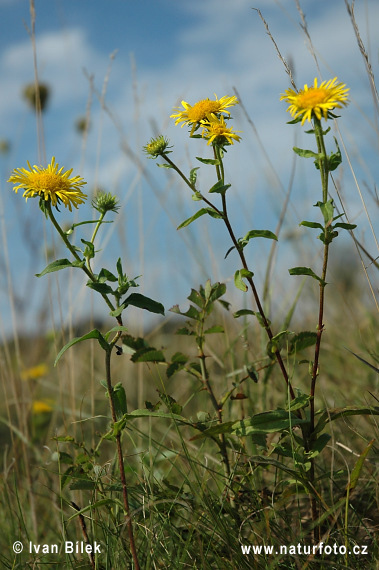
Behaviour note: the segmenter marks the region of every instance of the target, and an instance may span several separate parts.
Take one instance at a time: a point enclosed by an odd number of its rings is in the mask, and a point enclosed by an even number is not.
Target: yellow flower
[[[223,145],[227,143],[229,144],[233,144],[233,139],[239,142],[242,138],[233,131],[232,127],[228,128],[222,115],[219,119],[214,113],[209,116],[209,122],[203,126],[203,131],[202,136],[208,140],[208,145],[214,142]]]
[[[42,401],[36,400],[32,402],[32,410],[33,414],[39,415],[40,414],[49,413],[53,411],[53,407],[46,401]]]
[[[281,96],[279,100],[283,100],[290,104],[288,110],[294,119],[302,117],[301,124],[303,125],[307,119],[310,123],[313,116],[320,120],[322,116],[327,119],[331,110],[335,108],[341,108],[348,104],[348,89],[345,84],[337,83],[336,76],[334,79],[322,82],[319,87],[317,78],[314,79],[314,85],[309,87],[305,85],[303,90],[297,92],[291,89],[287,89]]]
[[[28,161],[29,170],[22,168],[14,169],[8,181],[15,185],[13,189],[17,193],[19,189],[25,189],[23,196],[27,199],[33,197],[38,196],[46,201],[50,201],[52,206],[56,207],[61,202],[72,211],[71,205],[77,208],[79,204],[84,203],[87,196],[82,192],[80,187],[87,183],[79,176],[70,177],[72,169],[63,173],[64,167],[59,168],[58,162],[56,164],[54,156],[47,168],[39,167],[34,165],[33,169]]]
[[[188,125],[192,125],[191,135],[193,134],[197,126],[204,123],[211,114],[215,114],[224,113],[230,115],[230,111],[227,110],[228,107],[238,104],[238,99],[234,96],[225,96],[218,100],[216,93],[215,95],[216,100],[205,99],[198,101],[195,105],[191,106],[186,102],[182,100],[182,105],[184,108],[184,112],[177,109],[179,112],[171,115],[170,118],[176,118],[175,124],[184,123],[180,126]]]
[[[46,375],[48,371],[48,368],[46,364],[40,364],[33,367],[26,369],[21,372],[21,379],[24,380],[36,380]]]

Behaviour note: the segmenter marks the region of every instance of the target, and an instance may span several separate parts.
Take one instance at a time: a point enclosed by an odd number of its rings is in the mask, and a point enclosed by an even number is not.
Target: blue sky
[[[122,209],[114,225],[104,226],[99,263],[110,268],[120,254],[129,277],[141,275],[142,292],[170,306],[183,303],[191,289],[207,278],[227,281],[234,296],[232,278],[238,260],[231,255],[225,262],[222,257],[230,245],[222,226],[213,220],[202,219],[187,229],[176,231],[176,227],[198,207],[177,179],[145,158],[141,148],[153,134],[165,133],[175,146],[172,156],[186,172],[198,164],[194,156],[206,156],[208,150],[202,141],[189,141],[186,128],[175,127],[169,116],[182,99],[192,103],[207,97],[232,95],[235,86],[256,130],[252,129],[240,107],[233,110],[234,129],[243,131],[242,142],[229,149],[225,168],[234,193],[229,196],[231,216],[238,236],[254,228],[275,230],[293,164],[292,145],[308,147],[314,143],[300,126],[287,125],[286,105],[278,99],[290,83],[255,7],[260,9],[283,56],[292,61],[298,86],[312,83],[315,76],[325,80],[336,76],[351,88],[351,102],[338,124],[373,224],[379,220],[372,196],[378,176],[378,115],[374,107],[370,86],[344,1],[300,1],[317,60],[313,56],[294,0],[194,0],[188,1],[166,0],[35,0],[38,78],[51,87],[51,97],[44,119],[44,137],[47,162],[54,155],[59,163],[86,178],[89,193],[97,186],[119,194]],[[53,239],[38,210],[37,200],[26,203],[5,183],[12,169],[44,161],[38,151],[35,117],[20,95],[25,84],[34,81],[33,54],[29,35],[30,13],[28,0],[0,0],[2,31],[0,35],[0,138],[10,142],[10,152],[1,158],[1,229],[4,245],[0,261],[4,270],[0,285],[1,330],[8,332],[13,325],[9,290],[13,291],[16,321],[29,329],[49,296],[48,282],[54,299],[60,297],[63,320],[82,314],[87,291],[78,275],[42,281],[33,276],[44,267],[44,243]],[[311,161],[299,160],[297,165],[278,271],[291,265],[303,253],[309,234],[300,233],[298,222],[316,215],[312,209],[319,182]],[[375,242],[346,157],[338,174],[347,213],[358,226],[359,236],[375,256]],[[355,11],[362,39],[372,60],[373,71],[377,73],[379,46],[379,3],[375,0],[356,0]],[[248,254],[258,280],[264,275],[266,245],[261,243]],[[89,112],[92,126],[85,144],[75,129],[75,120]],[[70,216],[68,211],[57,215],[62,223],[70,223],[91,215],[88,206]],[[203,190],[214,182],[209,167],[202,167],[198,180]],[[278,283],[278,295],[286,295],[291,279],[283,276]],[[296,232],[296,247],[287,247],[285,236]],[[334,141],[329,134],[330,150]]]

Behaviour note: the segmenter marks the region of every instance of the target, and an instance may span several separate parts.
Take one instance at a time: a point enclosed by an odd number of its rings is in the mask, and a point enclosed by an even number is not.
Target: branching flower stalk
[[[247,273],[245,278],[249,284],[251,290],[259,313],[261,317],[263,326],[270,341],[272,340],[274,336],[269,322],[265,314],[260,298],[250,271],[242,248],[236,237],[229,218],[227,209],[225,192],[222,196],[222,209],[220,209],[195,187],[176,164],[169,157],[166,152],[162,152],[160,155],[172,169],[176,171],[192,192],[197,194],[201,200],[215,211],[224,222],[233,245],[237,251],[243,267]],[[287,370],[280,352],[276,350],[275,356],[287,386],[291,399],[295,399],[295,394],[289,378]],[[220,150],[215,144],[214,147],[215,158],[220,164],[216,164],[216,168],[218,180],[224,182],[224,168]]]
[[[111,312],[114,312],[118,326],[112,340],[107,342],[98,330],[97,335],[93,337],[87,335],[88,338],[97,338],[101,347],[105,350],[105,365],[107,392],[113,425],[116,426],[118,420],[111,375],[111,358],[112,352],[122,335],[123,324],[120,307],[120,295],[116,294],[116,306],[112,303],[107,293],[100,290],[98,280],[91,269],[90,260],[94,255],[94,242],[99,228],[103,221],[105,214],[110,211],[118,211],[117,198],[109,194],[101,193],[92,204],[95,209],[100,212],[100,218],[96,223],[90,242],[84,242],[87,246],[84,252],[70,244],[67,233],[62,229],[55,217],[52,208],[62,204],[72,212],[72,205],[76,208],[86,200],[87,196],[82,192],[81,187],[87,183],[79,176],[71,177],[72,169],[65,172],[55,161],[54,156],[47,168],[28,165],[29,169],[19,168],[14,170],[8,181],[14,184],[16,194],[20,188],[24,190],[23,197],[27,199],[39,196],[41,209],[50,220],[63,242],[75,261],[61,260],[49,265],[38,277],[64,267],[80,267],[101,295]],[[126,479],[121,440],[122,430],[114,428],[114,436],[116,441],[117,455],[122,487],[123,500],[131,554],[136,570],[140,569],[136,548],[128,496],[128,489]],[[92,222],[82,222],[75,225],[79,225]],[[73,343],[69,343],[63,350],[69,347]],[[83,257],[79,256],[79,251],[83,253]]]

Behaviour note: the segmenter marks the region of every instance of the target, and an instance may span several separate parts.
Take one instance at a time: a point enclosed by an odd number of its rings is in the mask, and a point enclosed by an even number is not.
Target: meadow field
[[[3,292],[7,308],[1,320],[0,487],[0,564],[2,568],[187,569],[378,569],[379,547],[378,424],[379,420],[378,241],[379,199],[376,182],[379,145],[379,99],[375,81],[377,60],[356,20],[354,2],[344,4],[360,66],[355,90],[339,74],[320,75],[318,56],[300,4],[295,1],[300,27],[314,63],[306,83],[297,82],[294,63],[279,44],[263,12],[253,14],[266,34],[265,57],[277,59],[283,71],[283,89],[266,96],[281,107],[285,131],[276,137],[274,121],[269,115],[267,131],[260,133],[250,112],[248,90],[237,85],[222,94],[219,86],[193,100],[172,100],[164,117],[158,97],[148,137],[136,116],[134,134],[124,134],[105,96],[113,75],[110,67],[99,92],[86,72],[91,94],[76,127],[84,155],[95,120],[91,107],[96,98],[137,181],[121,192],[89,180],[63,156],[47,155],[44,136],[50,117],[45,111],[51,92],[38,65],[38,6],[31,0],[30,51],[34,58],[34,81],[24,84],[23,97],[37,126],[38,165],[27,155],[21,163],[11,163],[12,150],[5,139],[0,146],[7,165],[2,190],[13,197],[13,219],[1,201]],[[11,223],[19,232],[31,266],[29,274],[18,262],[15,241],[6,237]],[[163,230],[162,215],[172,222],[171,234]],[[93,173],[101,168],[101,152],[92,166]],[[358,110],[354,120],[348,120],[351,107]]]

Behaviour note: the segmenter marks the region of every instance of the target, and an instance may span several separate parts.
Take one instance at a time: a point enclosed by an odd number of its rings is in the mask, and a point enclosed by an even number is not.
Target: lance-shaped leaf
[[[164,307],[160,302],[155,301],[150,298],[138,293],[132,293],[123,301],[123,305],[126,307],[130,305],[146,310],[150,312],[164,315],[165,313]]]
[[[348,230],[352,230],[356,228],[357,226],[356,224],[352,224],[340,222],[333,225],[333,228],[340,228]]]
[[[226,190],[232,185],[230,184],[224,184],[222,180],[220,180],[210,188],[209,193],[216,193],[225,194]]]
[[[321,278],[314,273],[313,270],[307,267],[295,267],[290,269],[289,270],[289,274],[292,275],[301,275],[310,276],[318,281],[325,286],[326,282]]]
[[[205,158],[205,159],[200,157],[196,157],[196,159],[200,161],[201,163],[213,165],[219,165],[220,163],[221,162],[217,159],[209,159]]]
[[[303,221],[298,225],[309,227],[315,229],[320,229],[324,232],[324,228],[321,223],[308,221]]]
[[[302,149],[297,147],[293,147],[294,152],[300,156],[302,157],[309,158],[313,158],[318,159],[322,156],[321,155],[310,150]]]
[[[356,486],[365,460],[375,441],[375,439],[372,439],[359,457],[351,473],[350,481],[347,487],[347,491],[352,491]]]
[[[110,349],[110,345],[107,342],[104,337],[98,329],[94,329],[86,334],[80,337],[76,337],[70,340],[60,351],[55,360],[54,365],[55,367],[63,354],[72,346],[81,342],[85,340],[94,339],[98,340],[99,343],[102,348],[107,351]]]
[[[194,221],[200,217],[206,214],[210,215],[211,217],[218,218],[222,218],[222,215],[220,214],[215,210],[211,208],[201,208],[201,209],[197,211],[194,215],[187,219],[178,226],[177,229],[180,229],[189,225]]]
[[[379,414],[379,406],[367,407],[350,406],[343,408],[337,408],[318,411],[316,415],[321,414],[317,424],[315,427],[314,434],[322,432],[324,428],[328,422],[334,421],[342,417],[360,415],[365,415],[369,416],[373,415],[378,416]]]
[[[259,433],[263,434],[268,433],[274,433],[293,428],[302,424],[308,423],[308,420],[299,418],[298,416],[283,409],[279,409],[271,411],[260,413],[246,419],[235,422],[232,429],[232,433],[239,436],[243,436],[255,433]]]
[[[46,274],[50,273],[64,269],[68,267],[83,267],[85,263],[85,260],[76,261],[72,262],[67,259],[59,259],[49,264],[41,273],[35,275],[38,277],[40,277]]]
[[[249,241],[249,240],[257,237],[261,237],[269,239],[278,240],[277,236],[272,232],[268,230],[259,230],[255,229],[257,230],[251,230],[247,233],[243,239],[243,241]]]

